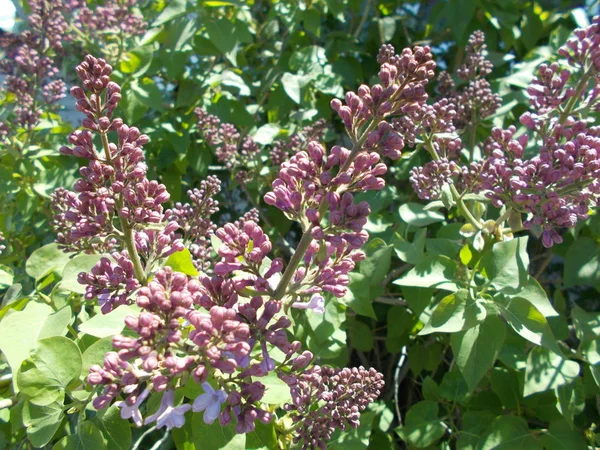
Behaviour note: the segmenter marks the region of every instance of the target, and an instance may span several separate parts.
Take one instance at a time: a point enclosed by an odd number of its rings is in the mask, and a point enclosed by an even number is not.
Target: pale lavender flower
[[[205,411],[203,417],[204,422],[207,424],[212,424],[220,414],[221,406],[226,400],[228,395],[225,391],[221,389],[215,390],[207,381],[201,384],[205,392],[205,393],[198,396],[194,401],[192,405],[192,411],[197,412]]]
[[[324,298],[320,295],[313,295],[309,302],[296,302],[292,303],[292,307],[300,309],[310,309],[319,314],[324,314],[325,310],[324,306],[325,302]]]
[[[164,393],[159,410],[154,414],[146,418],[145,423],[146,425],[155,421],[157,430],[165,425],[169,431],[173,428],[181,428],[185,422],[184,414],[193,406],[189,404],[183,404],[176,407],[173,406],[174,400],[174,390],[169,390]]]
[[[141,427],[143,423],[143,419],[141,414],[139,410],[140,405],[143,403],[148,396],[150,391],[147,387],[142,393],[135,401],[131,406],[127,401],[121,401],[114,404],[121,409],[121,418],[126,419],[132,418],[137,427]]]

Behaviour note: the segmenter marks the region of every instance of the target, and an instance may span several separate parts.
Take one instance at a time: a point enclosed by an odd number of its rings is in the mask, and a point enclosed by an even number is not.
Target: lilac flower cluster
[[[540,65],[538,73],[527,89],[532,109],[521,116],[520,121],[528,133],[518,133],[516,127],[494,128],[489,138],[482,147],[485,158],[460,167],[460,139],[447,139],[448,134],[460,129],[476,127],[478,121],[493,113],[499,105],[499,99],[490,97],[489,85],[482,77],[491,72],[491,66],[483,56],[483,35],[479,32],[473,34],[467,48],[467,62],[459,70],[459,78],[471,81],[462,92],[456,91],[448,74],[441,75],[438,90],[448,99],[447,108],[428,107],[432,118],[411,124],[406,118],[397,123],[411,142],[419,135],[434,158],[430,163],[413,169],[410,179],[420,199],[439,199],[443,184],[460,186],[464,192],[483,192],[497,208],[505,206],[527,216],[522,225],[542,240],[544,247],[563,242],[558,229],[574,227],[578,221],[587,219],[589,208],[597,205],[600,197],[600,127],[593,125],[588,116],[589,110],[600,110],[600,17],[595,17],[588,28],[575,30],[574,35],[558,52],[566,58],[567,66],[563,67],[557,62]],[[438,136],[441,132],[444,136],[442,140],[452,145],[452,152],[445,151]],[[525,156],[529,147],[538,146],[537,153],[530,157]]]
[[[424,86],[432,76],[435,65],[429,47],[417,47],[413,50],[404,49],[400,55],[395,55],[393,47],[386,45],[381,50],[378,57],[381,67],[379,75],[381,83],[370,87],[365,85],[359,86],[358,93],[347,92],[344,104],[337,99],[332,101],[332,107],[340,116],[353,143],[352,150],[336,145],[329,152],[316,141],[309,142],[305,149],[293,155],[289,161],[281,164],[278,178],[273,182],[273,190],[265,195],[265,202],[282,210],[288,217],[301,223],[304,233],[292,263],[286,270],[276,293],[277,297],[304,295],[309,296],[327,291],[340,298],[345,295],[349,281],[348,274],[365,255],[359,249],[368,239],[368,234],[364,229],[370,209],[366,202],[355,203],[353,193],[381,189],[385,186],[384,175],[388,168],[381,160],[382,156],[398,159],[405,143],[390,121],[399,116],[412,116],[421,109],[427,98]],[[328,222],[321,223],[327,216]]]
[[[296,356],[300,348],[300,342],[289,342],[286,330],[292,323],[286,316],[277,317],[282,304],[274,300],[263,301],[259,295],[244,302],[236,291],[235,280],[216,276],[199,280],[191,279],[166,267],[156,272],[152,281],[137,291],[136,303],[142,310],[138,317],[128,316],[125,320],[127,328],[137,337],[118,335],[113,338],[113,345],[118,352],[107,353],[103,366],[92,366],[87,380],[91,385],[104,386],[103,393],[94,399],[95,408],[104,408],[121,392],[127,395],[126,400],[115,403],[122,408],[122,418],[133,418],[138,427],[143,421],[139,408],[150,392],[164,392],[159,411],[145,419],[146,424],[157,421],[157,427],[181,427],[185,421],[183,414],[190,409],[195,412],[204,411],[204,421],[209,424],[218,419],[222,426],[235,421],[237,433],[247,433],[254,429],[256,420],[269,422],[272,414],[260,404],[266,388],[258,379],[275,370],[283,374],[294,368],[298,369],[313,358],[309,351]],[[189,377],[203,386],[204,393],[198,396],[191,405],[174,406],[173,392]],[[287,356],[278,364],[270,355],[271,347],[277,348]],[[204,307],[208,312],[201,312],[197,307]]]
[[[293,302],[284,302],[276,292],[284,282],[284,260],[270,257],[272,242],[256,222],[256,211],[251,211],[238,221],[216,229],[208,217],[219,208],[213,197],[221,190],[218,178],[210,177],[190,192],[191,204],[178,204],[165,212],[162,205],[170,199],[165,186],[147,179],[142,147],[149,138],[112,116],[121,98],[120,87],[110,79],[112,68],[103,60],[89,56],[75,69],[84,86],[71,89],[79,110],[85,114],[84,128],[73,133],[61,153],[88,159],[88,165],[80,169],[81,178],[75,183],[75,193],[60,188],[54,195],[59,244],[67,251],[113,252],[102,258],[88,273],[79,273],[79,281],[86,286],[86,299],[98,299],[103,314],[123,304],[135,303],[141,312],[125,317],[126,332],[113,338],[114,351],[107,353],[102,365],[91,365],[87,381],[99,390],[92,404],[99,410],[114,402],[121,410],[121,418],[132,419],[136,425],[156,423],[157,428],[183,427],[188,411],[202,413],[205,423],[235,424],[236,433],[253,432],[257,420],[266,423],[273,419],[273,409],[261,403],[267,387],[260,380],[273,372],[294,389],[314,356],[288,335],[292,322],[285,314],[289,306],[324,313],[324,298],[318,294],[323,288],[339,296],[339,286],[348,285],[347,273],[362,256],[357,250],[367,238],[363,228],[369,208],[364,204],[354,204],[351,193],[366,187],[379,188],[384,184],[376,178],[386,172],[378,153],[366,150],[347,163],[350,151],[337,147],[330,156],[331,164],[343,166],[327,185],[344,187],[326,192],[331,209],[329,226],[319,226],[317,211],[304,214],[313,222],[308,236],[317,235],[322,244],[311,245],[304,254],[308,265],[295,271]],[[381,374],[349,368],[335,373],[326,371],[324,381],[337,393],[345,383],[359,391],[333,399],[329,408],[337,414],[349,414],[347,419],[331,422],[327,427],[357,426],[356,415],[379,394]],[[182,249],[184,240],[199,247],[195,262],[205,270],[196,278],[160,266],[163,258]],[[200,384],[204,392],[188,403],[176,404],[175,391],[191,381]],[[146,400],[152,393],[163,393],[158,411],[147,411]],[[320,155],[319,166],[325,164],[324,148],[314,142],[308,145],[311,154]],[[217,258],[209,258],[208,239],[213,234]],[[305,402],[312,392],[297,391]],[[102,143],[101,151],[95,149],[94,136]],[[109,131],[116,135],[116,142],[109,142]],[[308,274],[316,281],[308,288]],[[301,301],[302,295],[310,295],[310,301]],[[312,402],[325,399],[320,393]]]
[[[290,156],[295,154],[302,150],[305,150],[308,143],[312,141],[320,141],[325,135],[327,128],[327,123],[324,119],[320,119],[313,124],[304,127],[291,135],[285,140],[278,140],[273,143],[269,156],[273,166],[277,167],[287,160]]]
[[[109,311],[114,307],[128,301],[127,297],[139,284],[145,283],[147,273],[156,261],[183,249],[183,243],[176,233],[180,225],[167,219],[162,206],[170,197],[164,185],[146,178],[147,168],[142,147],[150,140],[136,128],[127,126],[121,119],[112,116],[121,98],[120,87],[110,79],[112,68],[103,60],[89,56],[75,69],[84,87],[73,87],[70,92],[77,101],[76,108],[87,116],[83,121],[83,129],[76,131],[69,136],[71,147],[63,146],[60,153],[87,159],[90,163],[80,169],[81,178],[76,181],[73,193],[61,188],[52,195],[55,212],[53,225],[58,235],[57,241],[65,251],[103,252],[119,249],[113,255],[114,263],[104,257],[88,275],[79,278],[86,286],[86,297],[101,299],[103,311]],[[117,143],[109,143],[108,134],[111,130],[117,133]],[[94,143],[95,134],[103,144],[99,152]],[[120,248],[118,242],[127,244]]]
[[[288,382],[291,384],[292,403],[285,405],[284,409],[290,413],[296,427],[297,435],[294,439],[295,444],[302,443],[302,450],[311,449],[327,449],[327,443],[335,429],[340,429],[344,430],[350,427],[356,428],[359,424],[360,413],[373,401],[379,396],[384,385],[383,376],[374,369],[354,368],[337,369],[326,367],[315,366]],[[357,393],[362,394],[357,402],[353,397]]]
[[[53,55],[61,51],[68,26],[61,12],[64,6],[61,1],[49,2],[42,0],[30,1],[31,13],[28,17],[29,29],[18,35],[9,35],[1,41],[4,57],[0,62],[0,74],[5,76],[2,88],[7,92],[14,95],[14,106],[8,110],[6,115],[0,118],[0,137],[9,135],[10,127],[8,123],[12,123],[31,131],[37,124],[43,110],[50,110],[57,107],[57,102],[65,96],[66,90],[64,82],[58,78],[58,72]]]
[[[134,10],[138,6],[138,2],[134,0],[106,0],[101,4],[90,10],[85,1],[80,1],[76,12],[73,17],[75,25],[91,39],[104,40],[103,37],[107,34],[131,36],[141,35],[147,30],[147,24],[139,13]]]
[[[193,189],[187,192],[192,204],[187,204],[176,203],[174,207],[164,213],[169,220],[177,223],[183,232],[184,242],[192,254],[194,264],[199,270],[208,271],[211,266],[209,258],[211,251],[210,235],[216,230],[216,225],[211,221],[209,217],[218,211],[218,202],[213,198],[221,191],[221,181],[215,176],[209,176],[207,179],[202,181],[199,189]]]
[[[465,61],[457,72],[458,78],[467,84],[460,89],[456,88],[455,84],[448,72],[440,72],[437,91],[450,101],[455,110],[454,123],[457,129],[474,128],[483,120],[494,114],[501,104],[500,96],[492,92],[490,83],[484,78],[491,73],[493,66],[485,56],[487,51],[483,32],[477,30],[470,36],[465,53]]]
[[[244,183],[253,177],[253,167],[259,154],[259,148],[255,141],[249,136],[241,136],[235,125],[228,123],[221,123],[217,116],[207,114],[207,111],[201,108],[196,108],[195,113],[197,117],[197,124],[198,130],[207,144],[214,148],[218,161],[224,163],[229,170],[235,173],[235,178],[240,183]]]
[[[515,126],[504,130],[495,128],[485,147],[486,158],[480,165],[480,183],[475,190],[483,190],[496,206],[505,205],[528,216],[522,225],[541,239],[544,246],[549,247],[563,241],[557,229],[574,227],[578,221],[587,219],[590,207],[597,205],[600,198],[600,127],[592,125],[585,111],[598,108],[598,96],[600,92],[600,53],[597,48],[600,41],[600,17],[595,17],[588,28],[575,30],[574,34],[560,50],[560,54],[566,57],[570,68],[561,69],[558,63],[542,64],[539,68],[539,74],[532,82],[527,90],[533,111],[524,113],[519,121],[532,132],[532,142],[540,145],[538,154],[526,159],[524,153],[529,141],[527,133],[515,139]]]

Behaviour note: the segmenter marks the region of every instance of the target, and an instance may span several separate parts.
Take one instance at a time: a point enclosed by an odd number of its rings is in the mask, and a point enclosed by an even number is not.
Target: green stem
[[[588,70],[582,77],[579,81],[577,88],[574,95],[570,98],[565,108],[559,117],[559,123],[563,123],[567,119],[580,97],[588,82],[591,77],[591,70]]]
[[[135,247],[133,229],[127,220],[119,214],[119,219],[123,234],[123,240],[134,267],[134,272],[137,279],[142,285],[147,285],[147,278],[139,255]],[[106,131],[101,131],[101,136],[106,162],[110,164],[112,160],[111,159],[109,144]],[[120,195],[116,201],[118,212],[122,207],[122,198]]]
[[[313,239],[311,227],[307,227],[288,265],[285,270],[274,294],[274,298],[280,300],[285,295],[289,283],[291,279]],[[365,129],[360,138],[354,144],[350,154],[344,165],[340,168],[339,173],[344,172],[349,167],[364,144],[367,138],[369,132],[373,130],[378,122],[378,119],[373,119],[369,126]],[[328,204],[326,199],[326,195],[324,195],[319,206],[319,218],[322,218],[327,208]]]
[[[480,222],[474,217],[468,208],[465,204],[460,194],[454,185],[455,184],[450,184],[450,189],[453,197],[461,214],[465,217],[470,224],[474,226],[477,230],[481,230],[482,226]],[[433,160],[438,161],[441,159],[434,147],[432,146],[431,136],[424,137],[425,145],[426,150],[429,152]]]

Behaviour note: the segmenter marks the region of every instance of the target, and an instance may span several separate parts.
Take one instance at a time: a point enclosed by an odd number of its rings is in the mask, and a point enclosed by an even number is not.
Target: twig
[[[395,408],[399,424],[402,425],[402,419],[399,406],[399,402],[398,395],[399,387],[406,374],[408,371],[408,364],[406,364],[407,355],[408,355],[406,346],[403,346],[401,350],[400,356],[394,373],[394,400]]]
[[[553,257],[553,253],[550,251],[548,251],[547,254],[544,259],[541,263],[534,276],[534,278],[538,279],[543,273],[546,269],[551,261]]]
[[[156,426],[152,426],[152,427],[145,431],[137,440],[133,445],[130,450],[138,450],[139,447],[142,442],[145,438],[146,437],[156,430]]]
[[[357,40],[364,26],[367,19],[372,0],[367,0],[367,1],[364,8],[363,14],[359,23],[354,33],[353,34],[353,40]]]

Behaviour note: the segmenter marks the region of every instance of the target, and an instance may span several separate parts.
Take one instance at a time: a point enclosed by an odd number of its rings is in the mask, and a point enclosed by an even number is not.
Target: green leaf
[[[245,450],[246,446],[246,434],[236,434],[234,425],[221,426],[217,420],[211,425],[205,424],[202,418],[203,414],[192,414],[187,419],[184,427],[172,429],[171,434],[178,449],[193,450]]]
[[[94,424],[97,426],[106,442],[108,448],[112,450],[128,450],[131,448],[132,440],[132,435],[131,428],[128,421],[123,420],[120,416],[120,409],[113,405],[109,408],[103,411],[93,419]]]
[[[149,78],[134,79],[129,86],[124,95],[122,108],[128,120],[132,122],[137,122],[142,118],[148,109],[152,108],[155,110],[162,110],[162,96],[160,91],[153,80]]]
[[[387,324],[386,347],[391,353],[396,353],[400,352],[403,346],[409,344],[409,334],[418,321],[418,317],[410,311],[405,306],[394,306],[388,310],[387,317]],[[369,337],[364,336],[363,339],[367,339],[371,348],[373,344],[373,336],[369,328]],[[354,342],[360,342],[361,336],[358,332],[357,335],[350,335]]]
[[[186,275],[191,276],[198,276],[199,273],[193,264],[192,260],[192,256],[190,252],[186,247],[182,250],[174,253],[169,256],[165,264],[165,265],[170,267],[176,272],[180,272]]]
[[[253,432],[246,434],[246,444],[245,446],[246,450],[269,450],[277,447],[278,445],[277,435],[274,420],[267,424],[264,424],[259,421],[255,421],[255,429]]]
[[[60,287],[75,293],[81,294],[85,294],[85,285],[80,284],[77,280],[80,272],[89,272],[94,265],[100,260],[101,256],[96,254],[90,255],[83,254],[77,256],[68,262],[63,269],[62,278],[60,283]]]
[[[418,228],[427,226],[431,224],[443,221],[446,217],[444,215],[436,211],[426,210],[424,205],[416,203],[406,203],[399,207],[400,218],[407,224]]]
[[[376,318],[372,304],[374,297],[371,292],[369,280],[362,274],[354,272],[349,272],[350,282],[349,288],[345,296],[339,301],[342,303],[350,307],[357,313],[361,315],[373,318]],[[375,295],[379,295],[378,291]]]
[[[408,412],[404,421],[404,425],[395,429],[396,433],[405,441],[418,448],[423,448],[432,445],[444,435],[446,429],[443,422],[438,418],[438,404],[433,401],[426,400],[417,403],[412,406]]]
[[[151,25],[156,26],[161,25],[185,14],[186,12],[187,0],[171,0],[154,21]]]
[[[367,352],[372,350],[374,342],[373,335],[370,327],[364,323],[358,320],[353,320],[348,330],[352,346],[360,351]]]
[[[562,357],[562,353],[546,319],[530,302],[523,298],[518,297],[510,298],[506,305],[499,304],[503,316],[514,330],[525,339],[537,345],[544,346],[558,355]]]
[[[520,417],[510,416],[500,416],[495,420],[481,440],[479,444],[478,450],[532,450],[541,449],[540,443],[530,434],[526,421]]]
[[[425,309],[429,306],[433,299],[435,290],[432,288],[420,287],[402,286],[402,292],[404,297],[414,314],[418,317],[422,314]]]
[[[17,371],[21,364],[28,356],[38,340],[45,338],[64,334],[71,319],[71,311],[68,306],[56,312],[48,305],[30,301],[22,311],[17,311],[5,317],[0,323],[0,349],[5,356],[13,372]]]
[[[467,383],[458,370],[454,369],[452,371],[445,373],[441,383],[439,392],[442,397],[452,402],[464,403],[469,394],[469,389]]]
[[[96,341],[85,350],[82,355],[82,374],[87,375],[89,372],[89,366],[96,364],[102,366],[106,353],[113,351],[112,341],[112,337],[106,337]]]
[[[525,374],[524,395],[526,397],[533,394],[557,388],[575,381],[579,375],[580,369],[577,362],[564,359],[542,347],[533,347],[528,356]]]
[[[574,305],[571,311],[571,315],[573,319],[574,327],[578,338],[583,342],[590,342],[600,337],[600,313],[589,313],[578,306]]]
[[[28,259],[25,265],[26,273],[37,281],[38,281],[46,275],[53,271],[59,274],[61,273],[63,268],[69,260],[69,255],[58,249],[58,245],[55,243],[51,243],[40,248],[34,251]]]
[[[498,242],[493,245],[491,249],[482,254],[481,265],[483,275],[487,277],[493,287],[502,292],[515,293],[527,283],[529,259],[526,250],[528,237],[526,236],[506,241]]]
[[[27,436],[29,440],[34,447],[43,447],[50,442],[61,424],[63,416],[62,403],[55,402],[45,406],[37,406],[25,400],[22,413],[23,415],[23,425],[27,427]]]
[[[336,431],[330,440],[327,444],[327,448],[330,450],[363,450],[368,446],[373,426],[373,422],[375,418],[376,414],[374,411],[364,411],[360,417],[360,425],[356,428],[350,428],[344,431]]]
[[[61,439],[53,448],[53,450],[106,450],[107,448],[106,444],[100,431],[94,423],[90,421],[84,421],[81,426],[79,433],[69,435]]]
[[[506,334],[506,327],[503,322],[496,315],[488,315],[485,321],[468,330],[461,333],[452,335],[451,339],[452,349],[455,356],[456,363],[468,385],[470,392],[474,391],[482,378],[494,364],[503,345]]]
[[[430,320],[418,334],[424,335],[436,332],[456,333],[472,327],[486,318],[486,308],[475,300],[470,299],[467,289],[461,289],[443,298],[432,313]]]
[[[82,362],[81,353],[74,342],[62,336],[56,336],[39,340],[32,351],[29,359],[21,365],[17,374],[17,382],[22,394],[29,398],[31,403],[42,406],[51,404],[62,399],[70,383],[80,377]]]
[[[583,413],[585,406],[585,393],[583,383],[581,378],[577,378],[574,383],[567,384],[559,387],[554,391],[557,399],[557,408],[561,413],[571,428],[574,428],[574,418],[579,414]]]
[[[251,93],[250,89],[243,78],[236,73],[230,70],[226,70],[220,74],[216,74],[212,76],[207,80],[207,84],[209,84],[214,87],[220,83],[226,86],[234,87],[238,89],[240,96],[249,96]]]
[[[395,253],[399,259],[409,264],[415,265],[419,263],[423,257],[425,244],[426,230],[427,229],[423,228],[417,231],[414,236],[412,242],[406,240],[396,233],[392,241]]]
[[[546,450],[586,450],[589,448],[582,432],[578,430],[572,430],[565,421],[558,420],[550,423],[548,430],[544,431],[541,436],[541,441]]]
[[[260,400],[264,403],[280,405],[291,401],[290,387],[273,372],[259,380],[264,384],[266,389],[264,397]]]
[[[254,141],[261,145],[270,145],[279,134],[281,131],[281,127],[278,125],[273,123],[269,123],[262,126],[258,129],[254,135]]]
[[[125,317],[129,315],[138,316],[139,312],[130,306],[126,305],[122,305],[107,314],[98,314],[93,317],[79,326],[80,331],[90,335],[102,338],[115,335],[121,332],[125,326],[124,321]]]
[[[289,64],[290,69],[297,72],[301,71],[305,73],[323,73],[323,68],[327,63],[326,50],[322,47],[312,45],[303,48],[297,51],[290,57]]]
[[[393,284],[402,286],[434,288],[452,291],[454,292],[459,289],[456,282],[458,267],[454,261],[442,255],[438,255],[434,257],[426,257],[408,272],[393,282]]]
[[[295,103],[300,104],[302,99],[301,94],[301,82],[300,77],[291,73],[287,72],[282,75],[281,81],[283,88],[285,92]]]
[[[153,47],[149,45],[145,46],[139,47],[124,54],[120,63],[119,67],[122,72],[136,78],[142,76],[150,68],[153,57]]]
[[[547,294],[536,279],[528,276],[525,285],[522,290],[518,292],[518,296],[526,299],[531,303],[546,317],[551,317],[558,316],[558,313],[552,305],[548,298]]]
[[[10,286],[13,284],[14,280],[14,275],[13,271],[10,267],[3,265],[0,264],[0,286]]]
[[[381,238],[375,238],[368,243],[363,249],[367,257],[361,263],[360,261],[359,272],[366,277],[371,287],[380,287],[382,283],[389,271],[391,262],[392,246],[387,245]]]
[[[580,237],[574,243],[570,245],[566,253],[564,263],[564,281],[565,287],[584,285],[591,285],[600,289],[600,247],[593,238],[585,237]]]

